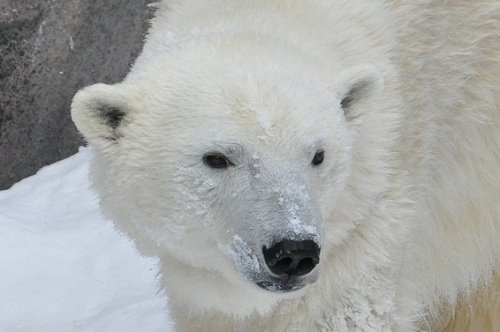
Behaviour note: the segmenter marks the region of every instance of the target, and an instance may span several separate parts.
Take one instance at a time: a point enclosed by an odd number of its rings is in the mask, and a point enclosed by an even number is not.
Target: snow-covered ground
[[[140,256],[130,241],[123,235],[114,230],[111,222],[104,220],[99,211],[95,194],[89,189],[88,170],[89,150],[82,148],[78,154],[43,169],[33,176],[18,183],[8,190],[0,192],[0,331],[21,332],[116,331],[151,331],[174,332],[165,309],[167,299],[157,288],[157,260]]]

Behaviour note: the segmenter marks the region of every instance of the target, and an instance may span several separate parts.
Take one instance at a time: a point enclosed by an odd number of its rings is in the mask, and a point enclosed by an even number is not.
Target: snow
[[[231,248],[226,251],[233,257],[241,271],[247,271],[260,272],[261,268],[259,261],[257,257],[253,252],[253,251],[250,247],[238,234],[233,237],[233,248]]]
[[[273,125],[271,120],[269,117],[266,113],[259,113],[257,119],[258,122],[263,129],[267,132],[268,132],[272,129]]]
[[[96,196],[89,188],[88,173],[90,150],[83,147],[79,153],[65,160],[44,168],[35,175],[18,183],[8,190],[0,192],[0,331],[21,332],[40,331],[60,332],[77,331],[151,331],[174,332],[166,307],[167,299],[157,286],[158,263],[156,259],[142,257],[128,239],[114,229],[111,222],[104,220],[100,213]]]

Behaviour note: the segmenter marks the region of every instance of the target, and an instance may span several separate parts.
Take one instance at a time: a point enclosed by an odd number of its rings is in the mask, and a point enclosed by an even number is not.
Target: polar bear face
[[[356,124],[368,103],[363,102],[375,95],[382,83],[376,70],[369,66],[356,66],[331,75],[300,57],[281,57],[273,51],[273,58],[288,60],[269,61],[269,53],[253,52],[251,56],[239,47],[237,52],[228,51],[226,47],[212,43],[199,52],[188,46],[171,54],[153,58],[146,64],[137,65],[123,83],[113,86],[98,84],[78,92],[72,107],[74,121],[94,149],[95,155],[92,166],[93,182],[100,195],[104,212],[121,229],[131,236],[143,252],[166,259],[184,279],[192,279],[192,288],[200,279],[196,275],[205,275],[201,280],[214,280],[246,290],[248,294],[262,294],[275,300],[283,293],[292,293],[314,282],[320,275],[322,256],[333,247],[334,240],[325,235],[325,226],[335,208],[338,196],[344,191],[350,171]],[[206,290],[217,285],[201,285],[195,296],[203,297]],[[295,71],[306,66],[308,70]],[[166,266],[164,274],[170,274]]]

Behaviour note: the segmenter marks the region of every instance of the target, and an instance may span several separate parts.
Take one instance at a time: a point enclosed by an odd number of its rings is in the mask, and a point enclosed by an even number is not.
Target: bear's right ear
[[[129,107],[126,94],[118,85],[95,84],[79,91],[73,99],[71,110],[72,118],[77,128],[90,143],[100,146],[113,141],[117,141],[121,136],[121,129],[128,120]]]

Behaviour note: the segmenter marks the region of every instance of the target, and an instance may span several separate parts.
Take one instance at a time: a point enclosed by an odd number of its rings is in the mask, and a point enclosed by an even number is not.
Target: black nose
[[[283,240],[283,241],[276,243],[268,249],[264,246],[263,251],[265,260],[271,272],[279,276],[294,276],[296,277],[303,276],[311,272],[319,262],[320,248],[314,241],[310,240],[301,241]]]

